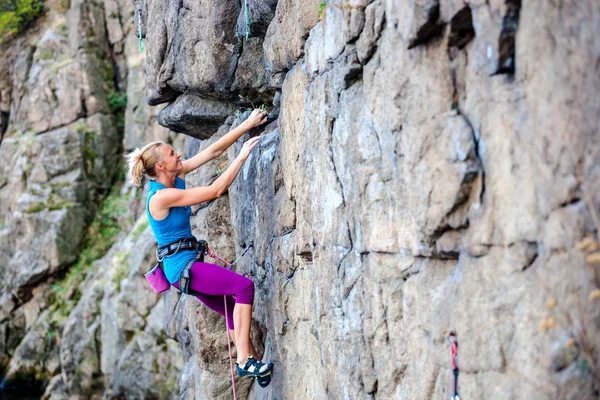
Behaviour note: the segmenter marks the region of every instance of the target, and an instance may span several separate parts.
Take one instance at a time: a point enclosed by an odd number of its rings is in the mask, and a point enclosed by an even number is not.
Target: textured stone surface
[[[147,95],[150,105],[170,100],[175,97],[170,93],[181,93],[190,89],[195,91],[221,93],[225,92],[235,72],[239,43],[235,35],[235,26],[239,9],[239,2],[230,0],[222,2],[213,2],[169,3],[147,2],[147,12],[146,37],[152,44],[148,49],[148,66],[146,79]],[[202,67],[196,66],[195,63],[201,63]]]
[[[2,173],[7,179],[0,193],[6,206],[0,214],[4,222],[4,228],[0,234],[3,238],[0,252],[3,262],[4,288],[15,288],[34,282],[74,261],[77,253],[84,228],[99,199],[115,172],[116,160],[118,148],[111,146],[118,137],[109,117],[101,114],[97,114],[88,119],[79,121],[66,127],[37,136],[31,134],[6,138],[0,150],[5,161]]]
[[[185,94],[179,97],[172,103],[163,108],[158,116],[158,123],[176,132],[184,133],[200,139],[208,139],[214,132],[235,109],[230,105],[219,101],[204,99],[197,96]]]
[[[136,7],[142,15],[147,15],[145,21],[146,37],[151,44],[147,50],[146,89],[147,102],[152,105],[170,102],[159,114],[158,123],[176,132],[181,132],[203,139],[209,138],[234,110],[232,102],[243,105],[264,103],[272,98],[274,91],[268,84],[269,75],[264,68],[262,49],[262,34],[273,15],[276,2],[249,2],[250,27],[256,32],[247,40],[235,34],[239,18],[246,19],[237,1],[214,2],[206,1],[201,3],[173,3],[139,2]]]
[[[318,21],[319,17],[318,13],[321,2],[313,0],[309,1],[293,0],[279,0],[274,18],[267,30],[265,40],[263,46],[265,54],[266,67],[273,73],[289,70],[304,53],[304,43],[309,31]]]
[[[238,398],[287,398],[436,399],[450,396],[452,377],[448,332],[457,331],[460,398],[520,398],[553,399],[595,398],[598,366],[598,265],[593,263],[593,245],[581,246],[581,239],[598,233],[589,207],[600,209],[598,66],[598,4],[590,0],[577,3],[536,1],[376,0],[327,3],[319,16],[320,2],[281,1],[247,2],[254,37],[242,41],[245,13],[238,2],[162,3],[151,0],[134,3],[142,15],[148,59],[146,74],[132,34],[121,40],[131,27],[131,6],[109,0],[103,6],[109,34],[92,18],[80,18],[73,30],[93,28],[108,38],[92,40],[102,52],[108,42],[117,50],[116,64],[128,67],[118,78],[127,84],[128,102],[125,126],[125,147],[129,149],[158,138],[169,141],[188,158],[210,145],[249,114],[232,116],[234,107],[274,103],[279,121],[242,137],[229,151],[187,177],[189,186],[209,185],[234,158],[249,135],[262,136],[226,197],[193,207],[193,234],[208,241],[219,255],[231,261],[251,242],[253,246],[235,268],[256,283],[253,333],[259,352],[276,364],[272,383],[266,390],[237,377]],[[193,298],[171,290],[161,299],[151,293],[140,275],[152,265],[153,240],[142,219],[100,261],[61,329],[60,341],[41,368],[41,332],[46,328],[45,289],[24,288],[0,296],[0,345],[14,372],[30,367],[49,376],[46,398],[85,397],[231,398],[224,321]],[[48,83],[26,87],[28,71],[46,66],[42,50],[69,51],[86,46],[69,32],[68,40],[47,34],[36,49],[21,41],[10,77],[10,91],[0,86],[0,111],[11,114],[0,150],[7,163],[0,175],[0,200],[10,208],[0,209],[1,235],[10,244],[16,227],[41,240],[55,240],[48,219],[23,222],[9,213],[50,197],[47,185],[75,168],[61,154],[71,151],[69,126],[59,129],[44,119],[43,135],[20,137],[11,125],[39,123],[26,104],[29,94],[55,87]],[[143,78],[149,103],[171,102],[160,112],[163,124],[189,134],[184,139],[155,126],[158,111],[144,108]],[[43,137],[64,137],[47,145],[54,156],[44,168],[21,154],[37,154]],[[31,287],[50,261],[35,255],[40,264],[27,272]],[[0,256],[7,260],[24,247],[17,243],[0,249]],[[77,115],[78,106],[65,103],[51,115]],[[86,190],[60,189],[64,199],[81,199]],[[128,216],[136,219],[142,204],[136,199]],[[101,107],[103,101],[84,91],[86,100]],[[91,7],[75,3],[73,16]],[[83,172],[70,172],[75,183]],[[207,112],[209,101],[218,112]]]

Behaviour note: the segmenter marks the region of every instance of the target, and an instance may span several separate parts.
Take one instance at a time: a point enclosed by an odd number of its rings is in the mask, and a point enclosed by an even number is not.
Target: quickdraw
[[[457,389],[458,381],[459,369],[456,364],[457,350],[458,345],[457,344],[457,337],[456,333],[453,329],[449,334],[446,341],[450,344],[451,348],[451,355],[453,376],[453,380],[451,400],[460,400]]]
[[[245,18],[245,20],[246,30],[245,38],[247,41],[250,35],[250,30],[249,13],[247,0],[244,0]]]
[[[208,255],[212,258],[216,260],[218,260],[225,264],[226,268],[228,270],[232,268],[246,253],[252,246],[253,248],[253,242],[251,242],[244,250],[238,258],[232,263],[230,263],[222,258],[215,254],[213,250],[206,243],[206,250]]]
[[[138,15],[138,33],[139,39],[138,46],[140,53],[143,52],[144,48],[143,41],[142,22],[142,15],[141,10],[139,11],[136,10],[136,11]]]

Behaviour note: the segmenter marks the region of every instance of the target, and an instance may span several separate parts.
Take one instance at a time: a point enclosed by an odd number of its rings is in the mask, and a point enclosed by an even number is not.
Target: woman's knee
[[[236,296],[236,303],[245,304],[252,304],[254,297],[254,283],[250,278],[243,277],[243,279],[241,280],[237,295]]]

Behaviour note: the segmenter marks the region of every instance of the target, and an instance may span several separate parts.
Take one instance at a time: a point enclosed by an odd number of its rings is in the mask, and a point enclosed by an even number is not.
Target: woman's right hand
[[[243,160],[247,159],[251,151],[256,145],[259,141],[260,140],[260,136],[256,136],[248,140],[244,143],[239,155]]]
[[[249,125],[250,128],[256,127],[263,124],[267,121],[268,114],[265,110],[261,109],[254,109],[250,115],[246,120]]]

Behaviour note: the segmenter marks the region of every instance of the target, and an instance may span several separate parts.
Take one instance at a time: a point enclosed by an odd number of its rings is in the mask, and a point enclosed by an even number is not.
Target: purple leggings
[[[195,262],[190,271],[190,288],[191,294],[195,296],[209,308],[225,317],[224,295],[227,299],[227,325],[230,330],[234,329],[233,312],[235,303],[244,304],[253,304],[254,294],[254,282],[251,280],[241,275],[214,264],[199,262]],[[179,289],[179,280],[172,285]]]

